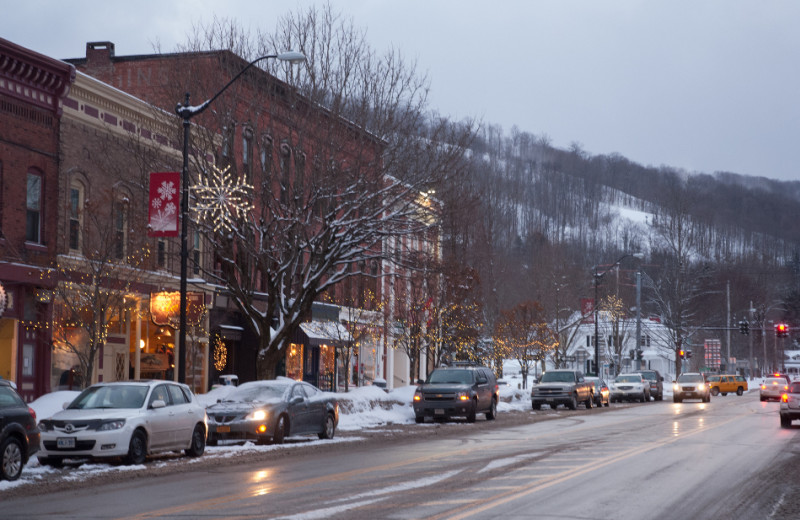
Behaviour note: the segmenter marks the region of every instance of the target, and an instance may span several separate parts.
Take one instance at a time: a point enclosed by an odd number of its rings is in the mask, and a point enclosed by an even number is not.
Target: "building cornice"
[[[73,65],[40,54],[4,39],[0,37],[0,93],[31,104],[47,110],[58,116],[62,114],[62,102],[69,92],[71,85],[75,79],[76,71]]]

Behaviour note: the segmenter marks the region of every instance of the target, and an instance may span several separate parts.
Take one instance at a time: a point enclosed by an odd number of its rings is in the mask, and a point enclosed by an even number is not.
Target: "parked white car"
[[[628,374],[620,374],[609,384],[610,396],[610,402],[616,402],[626,400],[646,402],[650,400],[650,386],[648,381],[644,379],[640,373],[630,373]]]
[[[65,409],[40,422],[41,446],[38,456],[40,463],[59,467],[65,458],[99,458],[122,457],[125,462],[131,464],[142,464],[147,455],[162,451],[184,450],[188,456],[199,457],[204,453],[207,433],[207,419],[205,409],[195,399],[188,386],[168,381],[153,380],[103,383],[95,384],[81,392]]]

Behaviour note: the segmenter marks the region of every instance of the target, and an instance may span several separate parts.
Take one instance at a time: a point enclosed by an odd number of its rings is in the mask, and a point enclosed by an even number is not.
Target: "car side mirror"
[[[304,400],[302,396],[293,396],[290,400],[290,404],[298,404],[303,402]]]
[[[484,378],[480,378],[477,380],[477,384],[482,385],[482,384],[486,384],[488,381],[488,380]]]
[[[420,379],[417,379],[416,383],[417,385],[421,385],[424,384],[424,380]]]
[[[152,402],[150,406],[153,409],[164,408],[166,405],[165,401],[160,399],[157,399]]]

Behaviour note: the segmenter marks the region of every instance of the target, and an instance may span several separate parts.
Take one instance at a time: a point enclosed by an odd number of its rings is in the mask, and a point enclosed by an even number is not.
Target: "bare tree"
[[[430,206],[420,196],[458,168],[470,128],[426,115],[428,81],[395,50],[379,54],[368,45],[363,33],[328,7],[314,7],[281,18],[273,34],[262,34],[254,41],[234,26],[219,21],[199,32],[200,37],[190,45],[234,49],[245,59],[229,59],[231,75],[254,56],[292,48],[308,57],[304,66],[291,68],[269,61],[264,66],[284,83],[255,72],[215,102],[214,120],[206,121],[211,133],[197,138],[213,144],[217,131],[253,136],[253,145],[261,148],[259,164],[231,158],[239,147],[224,134],[221,163],[230,164],[235,178],[252,178],[253,210],[235,221],[229,230],[219,230],[198,218],[216,254],[216,272],[208,274],[223,284],[260,339],[258,376],[271,377],[296,327],[310,316],[312,303],[350,277],[364,274],[358,266],[371,266],[396,253],[383,247],[389,238],[422,234],[432,223]],[[206,171],[201,153],[194,158]]]
[[[544,360],[553,350],[558,342],[556,336],[547,323],[544,317],[544,310],[538,302],[524,302],[511,309],[502,312],[495,328],[494,340],[499,345],[506,356],[514,359],[519,363],[523,380],[523,388],[527,388],[527,377],[536,362]]]

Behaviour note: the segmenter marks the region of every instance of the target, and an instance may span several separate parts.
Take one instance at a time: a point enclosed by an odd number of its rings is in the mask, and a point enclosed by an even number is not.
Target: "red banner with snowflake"
[[[178,235],[178,218],[180,202],[179,188],[180,182],[180,172],[159,172],[150,174],[149,205],[148,237],[173,237]]]

